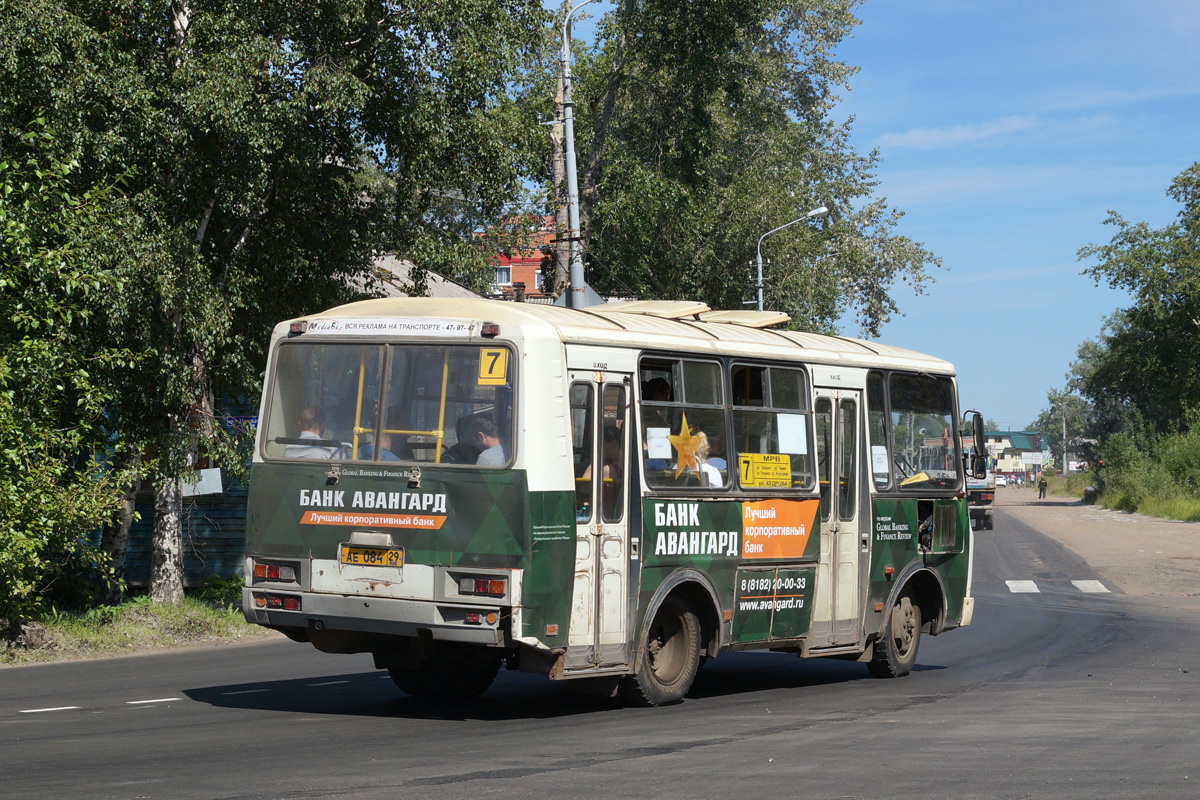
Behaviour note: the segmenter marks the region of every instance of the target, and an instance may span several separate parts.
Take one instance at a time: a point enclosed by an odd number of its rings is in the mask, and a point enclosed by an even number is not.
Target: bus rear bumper
[[[339,595],[308,592],[279,592],[245,588],[243,592],[243,613],[248,622],[274,628],[333,631],[406,637],[429,636],[436,640],[491,646],[504,646],[505,632],[501,625],[505,608],[481,604],[463,605],[419,600]],[[291,597],[298,601],[298,608],[265,607],[267,602],[276,603],[275,597],[292,606]]]

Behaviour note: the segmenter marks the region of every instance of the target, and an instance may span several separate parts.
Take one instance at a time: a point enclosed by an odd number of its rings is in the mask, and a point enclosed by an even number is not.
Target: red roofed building
[[[502,252],[498,255],[494,281],[496,293],[505,299],[514,299],[523,285],[524,296],[528,298],[550,297],[543,290],[543,260],[548,270],[553,270],[552,250],[556,236],[553,216],[530,217],[538,227],[533,233],[531,250],[522,252]]]

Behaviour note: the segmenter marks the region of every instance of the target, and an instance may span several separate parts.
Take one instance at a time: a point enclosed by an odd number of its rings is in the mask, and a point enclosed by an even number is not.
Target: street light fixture
[[[830,211],[825,205],[808,212],[803,216],[767,232],[759,238],[756,250],[757,276],[757,310],[762,311],[764,307],[764,293],[763,262],[761,252],[762,241],[769,235],[782,230],[798,223],[827,215]]]

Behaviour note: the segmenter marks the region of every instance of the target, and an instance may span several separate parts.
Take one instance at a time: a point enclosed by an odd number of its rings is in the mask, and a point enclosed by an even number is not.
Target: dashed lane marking
[[[1007,580],[1005,582],[1011,593],[1042,593],[1035,580]],[[1110,593],[1109,589],[1099,580],[1072,580],[1071,584],[1078,590],[1085,593]]]
[[[126,704],[133,705],[140,705],[158,703],[162,703],[182,700],[184,698],[176,697],[170,697],[166,698],[162,698],[131,701],[126,701]]]
[[[67,706],[26,709],[18,709],[16,713],[27,714],[33,714],[75,710],[80,710],[84,707],[75,705]],[[126,705],[142,705],[180,701],[184,699],[180,697],[166,697],[143,700],[125,701]],[[226,692],[221,695],[228,696],[271,692],[270,687]],[[321,687],[352,683],[348,680],[337,680],[309,684],[305,686],[314,687]],[[391,678],[386,673],[382,678]]]

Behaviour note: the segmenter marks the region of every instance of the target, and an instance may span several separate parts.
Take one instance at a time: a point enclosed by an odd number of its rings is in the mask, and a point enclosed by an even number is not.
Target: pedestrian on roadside
[[[1047,485],[1046,479],[1043,474],[1038,483],[1039,495],[1039,499],[1045,499],[1046,495]]]

